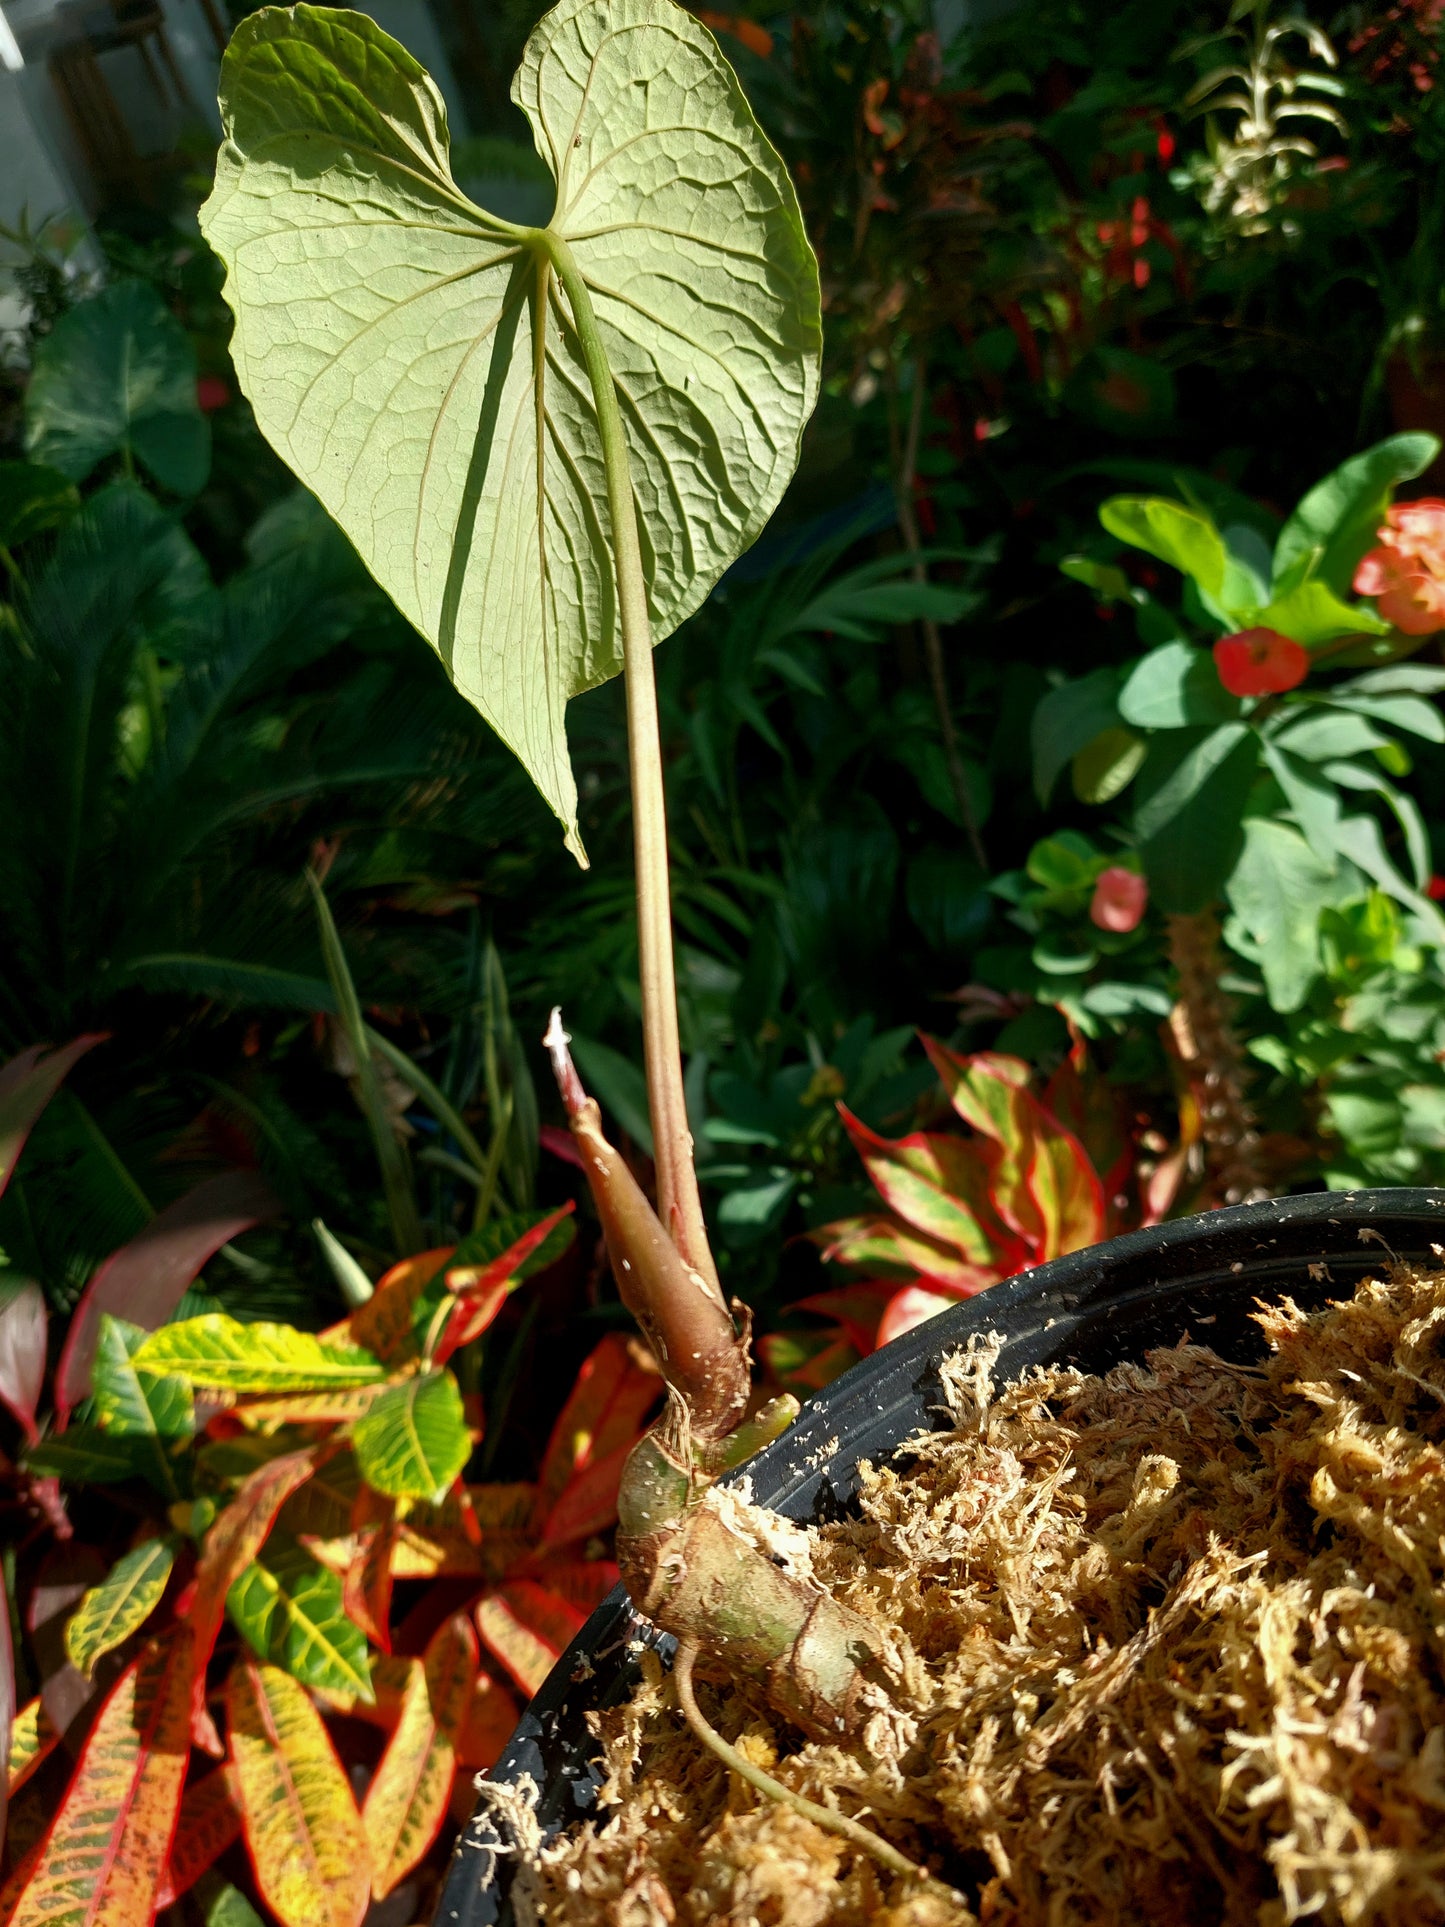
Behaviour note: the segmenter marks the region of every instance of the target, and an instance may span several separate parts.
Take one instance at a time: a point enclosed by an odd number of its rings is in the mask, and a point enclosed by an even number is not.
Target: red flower
[[[1386,512],[1386,525],[1378,531],[1379,546],[1369,551],[1358,564],[1353,584],[1356,594],[1379,597],[1379,613],[1407,635],[1427,635],[1445,627],[1445,499],[1426,498],[1393,505]]]
[[[227,405],[231,398],[229,387],[225,381],[215,375],[203,375],[198,378],[196,390],[197,405],[203,413],[211,413]]]
[[[1433,901],[1445,901],[1445,877],[1437,873],[1430,877],[1426,890],[1426,895]]]
[[[1213,653],[1220,680],[1229,693],[1243,698],[1289,691],[1303,681],[1310,669],[1310,656],[1301,644],[1272,629],[1259,627],[1237,633],[1215,642]]]
[[[1099,928],[1118,933],[1126,933],[1136,928],[1144,913],[1148,898],[1148,884],[1140,874],[1120,866],[1111,866],[1103,871],[1097,880],[1089,914],[1092,922]]]

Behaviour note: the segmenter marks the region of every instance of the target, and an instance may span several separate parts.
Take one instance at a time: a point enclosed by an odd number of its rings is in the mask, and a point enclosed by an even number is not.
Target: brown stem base
[[[1247,1074],[1243,1053],[1233,1028],[1230,1001],[1221,988],[1220,929],[1216,913],[1212,909],[1167,919],[1170,956],[1178,977],[1179,1000],[1170,1016],[1170,1029],[1199,1107],[1201,1128],[1212,1186],[1222,1204],[1260,1201],[1270,1194],[1260,1135],[1246,1094]]]
[[[789,1573],[731,1529],[705,1499],[706,1479],[687,1470],[675,1439],[667,1444],[656,1430],[641,1441],[625,1469],[620,1496],[617,1553],[623,1581],[639,1610],[729,1678],[754,1678],[764,1685],[771,1705],[814,1739],[834,1739],[858,1732],[868,1715],[864,1684],[884,1678],[883,1639],[870,1623],[810,1582]]]

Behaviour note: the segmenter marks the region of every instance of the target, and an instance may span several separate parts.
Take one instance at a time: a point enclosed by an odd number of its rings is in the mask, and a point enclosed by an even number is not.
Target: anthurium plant
[[[699,1201],[679,1057],[663,782],[651,648],[692,610],[764,525],[791,474],[818,388],[821,327],[818,275],[789,178],[706,27],[667,0],[563,0],[534,29],[512,88],[556,188],[548,222],[519,226],[472,204],[451,177],[444,105],[425,71],[365,15],[304,6],[253,14],[240,25],[222,69],[223,146],[201,229],[226,263],[237,372],[263,433],[334,514],[368,565],[535,779],[583,859],[564,717],[567,698],[620,670],[626,676],[645,1064],[657,1183],[656,1209],[604,1135],[556,1014],[546,1043],[622,1296],[641,1324],[675,1397],[627,1461],[619,1492],[618,1561],[637,1605],[706,1659],[765,1678],[776,1705],[811,1733],[851,1729],[863,1718],[863,1680],[879,1661],[868,1624],[788,1573],[728,1525],[709,1497],[715,1478],[790,1420],[791,1398],[751,1416],[747,1319],[720,1289]]]
[[[498,1219],[462,1243],[403,1259],[342,1322],[319,1334],[212,1313],[167,1322],[130,1250],[117,1252],[71,1323],[46,1412],[47,1311],[36,1287],[22,1285],[0,1302],[0,1395],[29,1437],[17,1495],[50,1521],[53,1551],[18,1604],[45,1672],[37,1695],[14,1712],[8,1749],[9,1839],[0,1917],[25,1924],[67,1919],[143,1924],[204,1880],[210,1909],[227,1890],[213,1867],[237,1840],[245,1843],[257,1889],[283,1927],[351,1926],[417,1869],[447,1817],[457,1776],[491,1763],[529,1695],[618,1574],[600,1539],[612,1524],[624,1462],[662,1385],[651,1360],[615,1333],[592,1351],[554,1427],[536,1482],[467,1483],[484,1416],[463,1394],[455,1368],[524,1281],[549,1265],[571,1237],[571,1204],[535,1220]],[[28,1054],[0,1072],[0,1154],[12,1170],[27,1130],[92,1038],[57,1052]],[[68,1512],[105,1494],[126,1523],[111,1565],[73,1549]],[[332,1728],[350,1718],[381,1729],[380,1755],[359,1807]],[[172,1235],[172,1256],[186,1283],[210,1247],[181,1249]],[[103,1308],[128,1275],[130,1319]],[[160,1247],[152,1234],[146,1254],[153,1281]]]

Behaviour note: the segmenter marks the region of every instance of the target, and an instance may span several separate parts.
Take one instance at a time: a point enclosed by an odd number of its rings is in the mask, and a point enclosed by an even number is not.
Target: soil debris
[[[859,1516],[811,1533],[816,1580],[882,1629],[901,1657],[896,1689],[852,1750],[801,1740],[749,1686],[698,1685],[708,1719],[752,1760],[810,1799],[861,1820],[969,1897],[967,1907],[895,1876],[789,1808],[762,1800],[692,1739],[656,1658],[630,1705],[596,1719],[608,1769],[600,1818],[529,1858],[518,1899],[555,1927],[1162,1927],[1281,1927],[1294,1920],[1415,1927],[1445,1922],[1445,1275],[1397,1268],[1362,1283],[1352,1300],[1307,1314],[1287,1299],[1258,1313],[1270,1356],[1243,1368],[1187,1342],[1097,1378],[1046,1368],[996,1392],[997,1345],[975,1342],[945,1368],[952,1427],[911,1443],[897,1463],[864,1470]]]

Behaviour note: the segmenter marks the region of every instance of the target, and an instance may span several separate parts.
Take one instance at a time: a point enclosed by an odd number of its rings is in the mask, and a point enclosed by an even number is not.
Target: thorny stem
[[[724,1739],[706,1719],[697,1704],[692,1677],[697,1648],[693,1641],[679,1644],[674,1660],[673,1679],[681,1712],[697,1738],[731,1771],[766,1798],[786,1805],[811,1822],[844,1838],[894,1873],[942,1891],[951,1901],[962,1902],[962,1896],[944,1885],[886,1841],[855,1820],[811,1800],[782,1784]]]
[[[1254,1202],[1270,1195],[1256,1120],[1247,1098],[1243,1053],[1234,1032],[1228,998],[1220,987],[1219,923],[1214,910],[1168,918],[1169,952],[1178,977],[1179,1000],[1170,1016],[1170,1027],[1188,1076],[1195,1087],[1212,1176],[1224,1203]]]
[[[925,615],[920,621],[928,672],[939,723],[949,780],[974,859],[981,870],[988,871],[987,859],[969,787],[954,720],[940,631],[934,618]],[[897,446],[896,409],[890,410],[896,477],[895,487],[896,519],[906,549],[913,558],[912,578],[922,584],[928,579],[914,504],[917,461],[927,386],[927,363],[921,351],[916,360],[908,424],[901,451]]]
[[[623,649],[633,810],[641,995],[645,1060],[661,1220],[685,1260],[715,1286],[717,1282],[697,1186],[683,1084],[675,983],[663,769],[646,586],[626,437],[614,384],[586,283],[565,241],[551,230],[533,231],[541,270],[554,269],[566,295],[591,384],[605,467]]]

